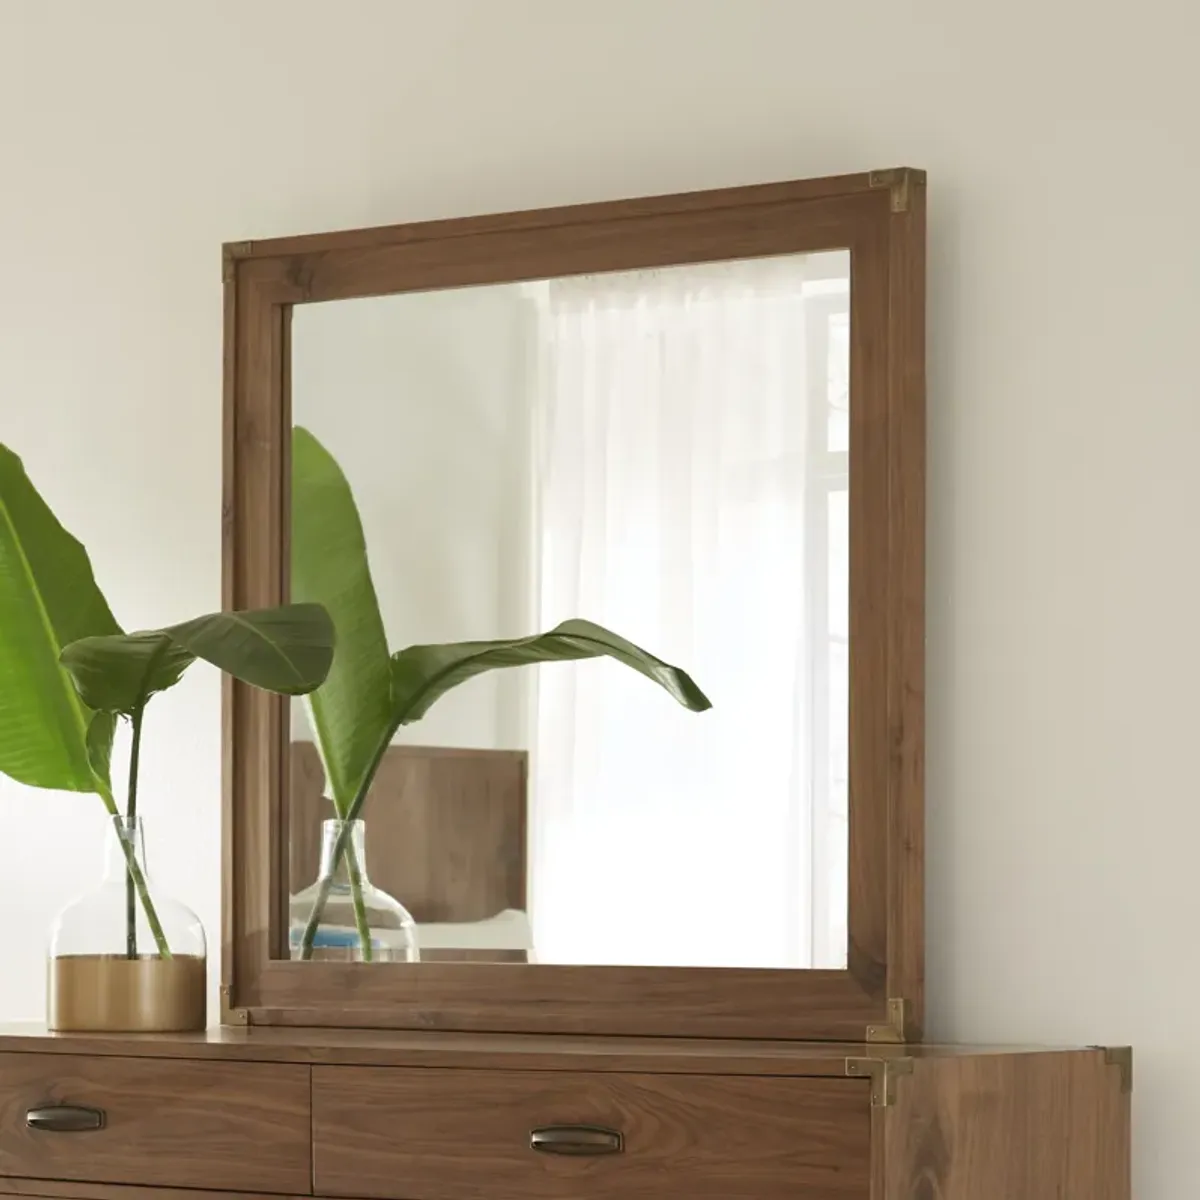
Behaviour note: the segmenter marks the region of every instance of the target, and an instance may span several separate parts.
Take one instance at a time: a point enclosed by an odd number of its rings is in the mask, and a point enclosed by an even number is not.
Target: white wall
[[[930,1027],[941,1038],[1134,1042],[1139,1050],[1136,1102],[1139,1200],[1192,1200],[1200,1191],[1197,891],[1196,673],[1200,672],[1200,491],[1196,337],[1200,321],[1200,81],[1192,61],[1200,20],[1190,0],[977,4],[951,0],[806,4],[796,0],[439,0],[328,0],[0,0],[0,437],[21,449],[54,504],[91,547],[116,610],[128,624],[166,621],[218,604],[220,318],[219,241],[912,163],[931,171],[929,758]],[[155,705],[145,774],[157,826],[170,837],[157,862],[217,928],[218,683],[202,672]],[[90,860],[92,801],[29,794],[0,790],[6,918],[0,1007],[7,1016],[40,1011],[39,931]]]

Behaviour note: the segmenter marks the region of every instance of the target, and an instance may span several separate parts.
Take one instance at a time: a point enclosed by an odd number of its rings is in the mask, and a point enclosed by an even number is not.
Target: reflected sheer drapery
[[[805,279],[805,260],[787,258],[551,281],[542,297],[536,512],[539,628],[579,615],[606,625],[691,673],[715,707],[691,715],[634,673],[607,661],[559,667],[537,674],[532,758],[531,903],[537,956],[544,961],[663,965],[842,966],[836,907],[844,866],[825,862],[845,838],[829,832],[829,722],[829,661],[828,321]]]

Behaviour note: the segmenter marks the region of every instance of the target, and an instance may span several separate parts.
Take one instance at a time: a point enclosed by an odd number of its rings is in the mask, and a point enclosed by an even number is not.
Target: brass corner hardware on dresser
[[[1111,1046],[1102,1048],[1106,1064],[1115,1067],[1119,1070],[1122,1091],[1126,1093],[1132,1092],[1133,1086],[1133,1051],[1131,1046]]]
[[[851,1057],[846,1059],[845,1072],[848,1077],[868,1077],[871,1082],[871,1105],[877,1108],[888,1107],[895,1102],[896,1079],[902,1075],[910,1075],[913,1070],[913,1060],[909,1057],[897,1056],[893,1057]]]

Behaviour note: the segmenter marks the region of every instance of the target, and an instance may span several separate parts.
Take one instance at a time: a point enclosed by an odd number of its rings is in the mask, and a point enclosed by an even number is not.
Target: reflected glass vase
[[[163,1032],[197,1030],[206,1028],[206,940],[201,921],[189,908],[166,894],[153,880],[147,870],[142,822],[111,817],[106,837],[104,874],[99,886],[61,910],[51,929],[48,969],[47,1022],[53,1031]]]
[[[290,898],[289,947],[293,960],[360,962],[415,962],[419,960],[416,924],[410,914],[398,900],[371,884],[366,871],[366,834],[364,821],[345,822],[334,819],[323,821],[320,866],[316,882]],[[339,861],[335,863],[339,840],[345,849]]]

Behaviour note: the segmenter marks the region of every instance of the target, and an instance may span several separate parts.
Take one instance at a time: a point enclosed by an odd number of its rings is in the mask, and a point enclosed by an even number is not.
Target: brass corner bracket
[[[1133,1084],[1133,1052],[1131,1046],[1114,1046],[1110,1047],[1095,1047],[1103,1052],[1105,1065],[1118,1067],[1122,1093],[1131,1093]]]
[[[237,261],[250,256],[254,244],[249,241],[237,242],[225,243],[222,248],[222,282],[230,282],[235,278]]]
[[[889,998],[887,1002],[887,1022],[882,1024],[872,1024],[867,1026],[865,1040],[869,1043],[880,1043],[899,1044],[905,1042],[908,1025],[908,1002],[902,998]]]
[[[220,1017],[222,1026],[249,1026],[249,1009],[233,1006],[231,1002],[231,986],[226,984],[220,987]]]
[[[894,1105],[896,1097],[896,1080],[899,1076],[911,1074],[913,1069],[913,1059],[908,1057],[888,1057],[878,1058],[852,1057],[845,1060],[845,1073],[848,1077],[869,1078],[871,1082],[871,1106],[876,1109]]]
[[[923,185],[926,177],[925,172],[911,168],[894,168],[869,172],[869,185],[874,188],[887,188],[890,192],[890,208],[892,213],[905,213],[909,211],[911,200],[911,187],[919,185]]]

